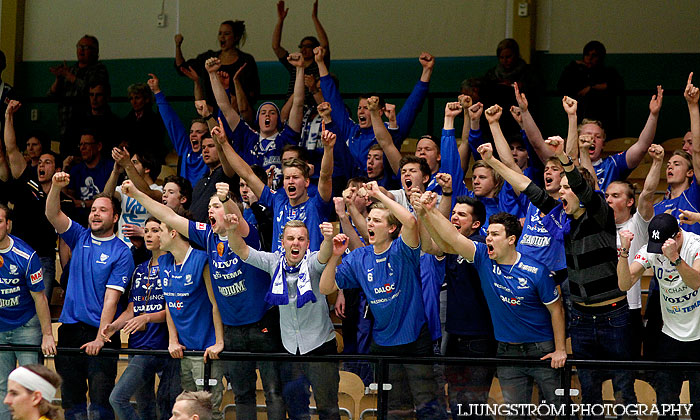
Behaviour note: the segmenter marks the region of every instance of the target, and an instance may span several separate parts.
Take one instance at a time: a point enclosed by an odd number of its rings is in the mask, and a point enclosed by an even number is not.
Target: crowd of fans
[[[372,93],[358,97],[356,119],[345,105],[331,68],[329,39],[313,6],[312,19],[317,36],[304,36],[294,54],[281,46],[283,25],[289,10],[279,1],[271,47],[291,76],[284,106],[258,101],[261,83],[253,56],[240,50],[246,36],[244,21],[223,21],[218,30],[219,49],[185,60],[182,35],[175,36],[175,69],[194,83],[194,119],[183,123],[168,101],[156,75],[127,89],[132,109],[123,119],[111,113],[109,74],[98,58],[99,40],[87,34],[77,42],[77,63],[51,68],[56,78],[48,91],[59,103],[58,155],[39,132],[18,141],[13,118],[21,107],[8,85],[1,86],[5,113],[0,170],[3,198],[0,208],[0,344],[40,344],[45,355],[55,355],[66,419],[162,419],[179,416],[173,406],[179,392],[200,390],[205,361],[211,363],[213,418],[220,419],[224,376],[235,394],[237,419],[256,419],[256,368],[260,373],[269,418],[309,418],[310,385],[320,419],[338,419],[339,365],[333,362],[289,363],[217,360],[222,351],[327,355],[339,352],[330,310],[342,320],[343,353],[403,356],[508,357],[551,360],[551,367],[471,366],[390,365],[389,416],[409,412],[424,420],[458,416],[458,404],[485,403],[495,374],[507,403],[529,403],[535,382],[541,398],[551,404],[565,401],[555,391],[565,359],[700,361],[700,318],[696,313],[700,283],[700,193],[695,175],[700,169],[700,96],[690,73],[684,93],[692,125],[680,150],[671,151],[665,167],[668,188],[660,201],[655,199],[667,151],[653,142],[664,93],[660,85],[649,103],[649,115],[636,142],[625,151],[604,157],[607,127],[617,129],[614,103],[623,90],[619,74],[604,65],[605,47],[595,40],[585,46],[582,59],[564,68],[559,85],[568,126],[566,137],[543,138],[527,101],[543,93],[537,75],[521,57],[517,41],[508,38],[497,45],[498,64],[481,78],[465,80],[459,96],[446,104],[441,138],[429,133],[418,138],[414,155],[400,151],[426,98],[436,59],[424,51],[418,58],[421,74],[401,109]],[[618,401],[636,404],[633,371],[577,369],[583,403],[602,403],[602,381],[611,378]],[[659,372],[648,376],[661,403],[678,402],[682,381],[689,376],[694,416],[700,408],[700,378],[693,372]],[[130,349],[167,349],[172,357],[134,355],[117,383],[117,358],[99,355],[103,348],[121,348],[120,331],[128,335]],[[8,375],[16,366],[37,363],[37,354],[0,352],[0,393],[8,392]],[[49,304],[55,284],[65,291],[57,338],[52,333]],[[647,157],[651,163],[641,193],[625,178]],[[169,141],[178,157],[177,173],[158,182]],[[375,378],[369,364],[360,361],[342,364],[369,385]],[[640,278],[647,268],[654,272],[644,311]],[[26,371],[14,378],[35,385],[42,372]],[[204,358],[184,356],[187,350],[204,351]],[[62,352],[61,348],[81,348],[86,355]],[[460,117],[464,122],[460,137],[454,131]],[[62,275],[56,279],[57,249]],[[330,307],[325,295],[337,296]]]

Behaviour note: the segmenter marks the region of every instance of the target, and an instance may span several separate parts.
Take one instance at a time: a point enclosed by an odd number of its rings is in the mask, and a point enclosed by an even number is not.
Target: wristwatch
[[[211,112],[209,115],[203,118],[206,121],[210,119],[213,119],[214,117],[214,116]]]
[[[674,261],[670,262],[672,266],[677,267],[679,266],[682,261],[681,257],[680,256]]]

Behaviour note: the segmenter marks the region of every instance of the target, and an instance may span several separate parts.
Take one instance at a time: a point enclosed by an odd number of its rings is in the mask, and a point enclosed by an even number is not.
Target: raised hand
[[[224,223],[227,231],[228,230],[237,230],[240,222],[236,214],[228,213],[224,215]]]
[[[324,62],[325,53],[326,51],[324,50],[326,49],[321,46],[319,46],[314,48],[313,53],[314,51],[314,58],[315,62],[320,64]]]
[[[367,97],[367,102],[369,111],[372,112],[378,112],[379,110],[379,98],[376,96],[372,96],[368,98]]]
[[[477,148],[477,151],[481,156],[484,161],[488,162],[493,159],[493,148],[492,144],[488,143],[484,143]]]
[[[672,238],[668,238],[662,246],[662,251],[663,255],[667,257],[671,261],[677,260],[679,256],[677,242]]]
[[[180,66],[180,71],[184,74],[190,79],[194,82],[198,82],[199,80],[199,74],[190,66],[186,66],[182,65],[184,66]]]
[[[130,155],[125,147],[121,149],[116,147],[113,148],[111,154],[112,154],[112,158],[120,167],[125,168],[130,162]]]
[[[288,55],[287,60],[292,66],[299,68],[303,68],[304,64],[304,61],[300,53],[292,53]]]
[[[215,139],[218,144],[222,145],[226,143],[228,141],[223,127],[223,122],[222,124],[221,118],[218,118],[218,125],[214,126],[211,130],[212,137]]]
[[[21,107],[21,103],[19,101],[15,100],[10,100],[8,104],[7,105],[6,114],[4,115],[9,116],[13,116],[16,112]]]
[[[332,111],[330,103],[326,102],[323,102],[317,106],[317,111],[320,116],[325,120],[327,119],[330,120],[331,111]]]
[[[524,93],[520,93],[519,87],[517,83],[513,83],[514,93],[515,91],[515,97],[519,107],[523,113],[527,112],[528,106],[528,102]]]
[[[70,182],[70,175],[66,172],[61,171],[57,171],[52,178],[52,185],[58,188],[63,188],[68,186]]]
[[[376,198],[381,192],[378,185],[376,181],[371,181],[371,182],[364,184],[364,186],[359,191],[360,195],[362,195],[362,191],[364,187],[365,192],[366,190],[366,195],[371,198]]]
[[[665,152],[663,147],[661,145],[657,144],[653,144],[648,148],[648,153],[651,158],[656,161],[663,161],[664,156]]]
[[[458,102],[448,102],[445,106],[445,117],[448,118],[454,118],[462,113],[462,105]]]
[[[206,102],[206,100],[195,100],[194,102],[195,108],[198,114],[203,117],[207,117],[211,113]]]
[[[452,176],[448,173],[438,173],[435,177],[436,181],[441,188],[443,192],[448,194],[452,193]]]
[[[283,0],[279,0],[277,4],[277,8],[278,20],[283,21],[287,16],[289,9],[290,8],[285,8],[285,3]]]
[[[468,110],[468,108],[472,106],[473,102],[472,98],[470,96],[463,94],[462,94],[458,96],[458,101],[461,106],[463,110]]]
[[[324,130],[322,134],[321,139],[323,143],[324,148],[330,148],[334,147],[337,138],[336,134],[328,130]]]
[[[233,76],[233,80],[236,81],[240,80],[240,77],[244,69],[247,65],[247,63],[243,63]]]
[[[397,121],[396,120],[396,106],[395,104],[385,103],[384,112],[385,117],[391,122]]]
[[[692,224],[700,222],[700,213],[686,210],[679,210],[681,214],[679,216],[679,220],[681,224]]]
[[[549,147],[555,156],[559,156],[564,155],[564,140],[559,136],[554,136],[548,138],[545,142]]]
[[[432,70],[434,67],[435,61],[434,57],[430,54],[426,52],[422,52],[419,57],[419,61],[421,65],[424,69],[428,69]]]
[[[433,192],[427,191],[421,196],[421,204],[423,208],[427,211],[429,211],[436,207],[435,206],[437,201],[437,194]]]
[[[333,237],[333,248],[332,255],[338,257],[343,255],[348,247],[349,244],[348,237],[344,234],[341,233]]]
[[[317,20],[318,18],[318,0],[316,0],[313,5],[312,12],[312,18],[313,20]]]
[[[619,232],[620,244],[620,246],[624,251],[621,252],[628,252],[631,246],[631,242],[633,241],[635,234],[628,230],[623,230]]]
[[[230,78],[228,73],[220,70],[216,72],[217,78],[225,90],[230,88]]]
[[[409,200],[411,205],[417,213],[424,214],[425,210],[422,205],[421,200],[422,194],[418,191],[414,192],[412,192],[409,197]]]
[[[477,103],[468,108],[469,114],[469,118],[473,121],[479,121],[483,112],[484,108],[483,104],[481,102],[477,102]]]
[[[662,105],[663,95],[663,90],[661,85],[657,85],[657,94],[652,96],[649,105],[650,113],[654,115],[658,115],[660,111]]]
[[[579,144],[579,149],[583,150],[588,151],[594,148],[594,140],[592,135],[581,135],[578,140]]]
[[[180,47],[182,44],[184,40],[184,39],[183,35],[178,33],[174,36],[174,40],[177,47]]]
[[[122,184],[121,193],[133,198],[136,189],[132,181],[127,179]]]
[[[568,116],[569,115],[576,116],[577,110],[577,101],[574,99],[567,96],[562,97],[562,104],[564,109]]]
[[[700,96],[699,89],[692,84],[693,73],[692,71],[689,75],[686,87],[684,91],[684,96],[688,104],[698,104],[698,99]]]
[[[319,225],[320,230],[325,241],[326,240],[332,240],[334,236],[334,228],[332,223],[328,222],[324,222]]]
[[[220,59],[216,57],[212,57],[208,59],[207,59],[205,63],[205,68],[209,74],[214,73],[215,73],[220,69],[221,65]]]
[[[486,115],[486,118],[489,124],[495,123],[498,122],[502,114],[502,108],[498,105],[494,105],[490,107],[485,111]]]
[[[510,111],[511,114],[514,119],[522,129],[523,124],[522,121],[522,112],[519,107],[515,106],[511,106]]]
[[[304,75],[304,84],[306,88],[310,91],[314,91],[316,87],[316,80],[314,76],[312,75]]]
[[[333,197],[334,210],[339,217],[344,217],[346,214],[345,200],[344,197]]]
[[[225,182],[217,182],[215,185],[216,189],[216,192],[217,196],[222,203],[227,200],[228,197],[229,199],[229,184]]]
[[[150,77],[147,82],[148,85],[151,90],[154,94],[156,94],[160,92],[159,81],[158,77],[154,74],[153,73],[149,73],[149,77]]]

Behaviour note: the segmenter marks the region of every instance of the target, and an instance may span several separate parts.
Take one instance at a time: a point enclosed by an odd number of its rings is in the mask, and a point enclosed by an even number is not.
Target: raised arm
[[[26,168],[27,167],[27,163],[19,149],[16,142],[16,133],[14,127],[14,115],[21,106],[20,102],[13,100],[9,100],[5,114],[5,121],[4,134],[6,153],[10,168],[12,177],[15,179],[19,178]]]
[[[577,105],[577,101],[574,99],[567,96],[562,97],[562,105],[567,115],[568,125],[567,137],[565,147],[566,153],[575,161],[578,156],[578,138]]]
[[[421,244],[421,251],[425,253],[437,256],[443,256],[444,252],[438,244],[433,239],[430,232],[424,224],[419,220],[419,233]],[[421,200],[422,194],[417,191],[411,194],[410,198],[410,202],[417,214],[422,211],[422,205]],[[441,201],[441,207],[442,205],[442,201],[450,202],[452,200],[446,199]],[[443,209],[440,209],[441,214],[444,216]],[[446,174],[437,174],[440,175],[450,175]]]
[[[319,263],[324,264],[328,262],[332,255],[333,246],[334,228],[333,224],[329,222],[325,222],[318,225],[324,238],[320,246],[317,256]]]
[[[318,0],[316,0],[313,5],[312,14],[312,18],[314,25],[318,38],[320,44],[325,50],[325,54],[324,59],[330,53],[329,46],[329,42],[327,34],[318,17]]]
[[[226,137],[222,127],[218,126],[219,131],[220,129],[219,135],[213,135],[222,165],[225,159],[228,164],[241,178],[245,180],[252,192],[259,198],[262,194],[265,185],[255,174],[250,166],[235,151]],[[212,129],[212,134],[218,129],[216,127]],[[225,166],[223,171],[226,171]]]
[[[426,226],[436,242],[446,252],[459,254],[469,261],[473,261],[476,250],[474,242],[460,234],[458,230],[443,215],[439,213],[435,206],[437,197],[434,192],[425,192],[421,198],[422,207],[425,211],[421,217]]]
[[[700,90],[692,84],[693,73],[691,72],[684,92],[684,96],[688,104],[690,118],[692,139],[692,155],[693,167],[696,179],[699,173],[700,175],[700,113],[698,104],[698,100],[700,97]]]
[[[226,214],[225,216],[226,230],[228,238],[229,248],[244,261],[248,259],[249,255],[249,248],[245,241],[238,230],[240,221],[239,217],[233,214]]]
[[[219,117],[218,121],[218,125],[214,125],[210,130],[218,153],[224,174],[228,177],[232,177],[237,173],[226,155],[223,150],[224,144],[229,144],[221,119]]]
[[[580,167],[587,170],[592,176],[595,180],[595,184],[598,185],[598,181],[595,169],[593,166],[590,155],[590,151],[594,146],[594,141],[592,135],[581,135],[577,141],[578,145],[577,150],[580,150],[579,157],[579,163]]]
[[[120,194],[116,192],[116,187],[117,187],[120,175],[123,173],[124,169],[120,166],[116,160],[113,167],[103,189],[103,192],[108,194],[120,200],[121,200]],[[120,149],[114,148],[112,152],[113,160],[115,155],[114,151]]]
[[[629,263],[629,252],[634,235],[631,231],[627,230],[619,231],[620,245],[620,251],[618,257],[617,271],[618,279],[618,286],[621,291],[627,291],[640,279],[645,269],[640,263],[636,262]]]
[[[46,200],[45,215],[58,234],[61,234],[67,231],[70,226],[71,221],[60,208],[60,195],[61,189],[67,187],[70,182],[70,177],[68,173],[59,171],[53,175],[51,188],[47,196]]]
[[[154,217],[165,223],[172,228],[176,230],[185,237],[189,238],[189,220],[176,214],[173,210],[160,202],[156,201],[141,191],[136,188],[131,180],[127,180],[122,183],[122,194],[135,199]]]
[[[358,234],[352,224],[346,207],[345,200],[343,197],[334,197],[333,199],[335,211],[338,217],[342,232],[348,236],[349,241],[349,246],[351,250],[363,247],[364,245]]]
[[[461,140],[462,138],[461,144],[459,144],[458,149],[462,170],[467,171],[470,157],[470,150],[468,141],[470,129],[470,116],[469,109],[472,105],[472,98],[467,95],[460,95],[458,98],[459,103],[463,112],[464,121],[462,129]],[[454,121],[452,125],[454,129]]]
[[[245,92],[242,80],[241,79],[243,73],[248,63],[244,63],[236,72],[231,79],[233,83],[235,97],[235,101],[232,101],[232,105],[238,110],[239,115],[243,117],[244,120],[249,121],[253,121],[255,118],[254,112],[249,102],[248,96]]]
[[[382,192],[376,182],[374,181],[364,185],[370,198],[374,198],[381,202],[396,218],[402,225],[401,237],[405,244],[412,248],[417,248],[420,244],[419,229],[417,219],[405,208]]]
[[[240,117],[231,104],[229,98],[216,73],[220,68],[221,64],[219,59],[215,57],[206,60],[205,67],[209,75],[211,86],[218,106],[226,119],[231,130],[234,131],[240,122]]]
[[[338,290],[335,280],[336,270],[341,258],[344,254],[348,247],[348,239],[346,235],[341,233],[337,235],[333,238],[333,243],[332,254],[325,267],[322,273],[319,286],[320,292],[325,295],[329,295]]]
[[[302,124],[304,100],[304,62],[301,54],[296,53],[294,54],[290,54],[287,58],[288,62],[294,66],[296,71],[296,75],[293,94],[292,97],[293,98],[288,120],[287,123],[290,128],[300,134]]]
[[[659,113],[662,105],[663,95],[663,90],[660,84],[657,88],[657,94],[652,97],[649,104],[649,108],[650,112],[646,123],[638,139],[627,151],[625,156],[627,165],[629,169],[633,169],[638,166],[647,152],[654,139],[657,126]]]
[[[318,192],[319,196],[323,201],[328,202],[332,199],[332,178],[334,162],[333,150],[336,140],[336,134],[330,131],[326,130],[322,134],[321,139],[323,144],[324,150],[322,158],[318,184]]]
[[[522,173],[522,171],[513,158],[512,153],[504,136],[500,127],[499,120],[502,114],[502,108],[498,105],[494,105],[485,111],[487,120],[489,124],[489,127],[493,136],[497,152],[501,162],[513,170]]]
[[[126,172],[128,177],[133,183],[136,188],[154,200],[159,201],[162,199],[162,194],[160,191],[151,189],[150,186],[143,177],[139,174],[134,165],[131,157],[126,149],[119,150],[117,147],[112,150],[112,157],[119,166],[123,167]]]
[[[646,221],[650,221],[654,215],[653,202],[654,195],[658,186],[664,159],[664,150],[662,146],[657,144],[652,144],[649,148],[648,152],[652,159],[652,165],[645,179],[644,185],[639,197],[637,205],[637,210],[642,218]]]
[[[237,216],[239,221],[239,225],[238,230],[242,237],[246,237],[250,234],[250,227],[249,225],[243,216],[239,207],[231,198],[229,183],[223,182],[217,182],[215,186],[217,195],[224,208],[225,214],[233,214]]]
[[[178,68],[182,66],[186,61],[183,54],[181,49],[184,39],[183,35],[178,33],[174,36],[175,48],[175,63]]]
[[[285,10],[285,2],[281,0],[277,2],[277,14],[278,18],[275,26],[273,31],[272,40],[272,48],[276,56],[280,59],[282,59],[288,55],[288,51],[281,46],[281,41],[284,21],[288,13],[289,9],[287,7]]]
[[[552,156],[551,150],[546,145],[543,137],[533,118],[528,109],[528,102],[524,94],[520,92],[517,83],[513,85],[515,91],[515,95],[518,106],[521,110],[523,127],[530,142],[538,156],[543,163],[546,162],[548,158]]]
[[[378,143],[381,147],[389,163],[394,174],[398,173],[400,168],[399,164],[402,157],[401,153],[393,142],[393,139],[382,119],[382,111],[379,105],[379,98],[376,96],[372,96],[367,99],[369,112],[370,111],[373,130]]]
[[[480,145],[478,150],[481,155],[483,160],[499,174],[505,181],[511,185],[516,193],[519,193],[525,190],[532,181],[520,172],[514,170],[493,156],[493,149],[492,144],[487,143]]]

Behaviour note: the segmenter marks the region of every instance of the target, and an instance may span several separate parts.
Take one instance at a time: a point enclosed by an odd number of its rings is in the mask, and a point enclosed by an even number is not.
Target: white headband
[[[11,380],[17,383],[31,391],[39,391],[44,399],[50,402],[52,401],[56,394],[57,389],[41,376],[24,367],[19,367],[12,371],[8,377],[8,380]]]

